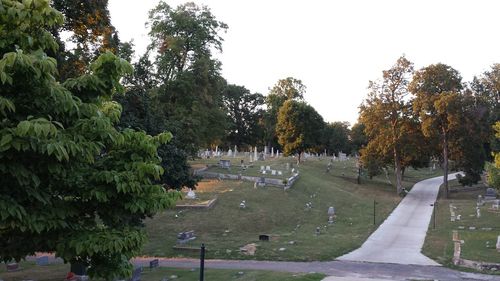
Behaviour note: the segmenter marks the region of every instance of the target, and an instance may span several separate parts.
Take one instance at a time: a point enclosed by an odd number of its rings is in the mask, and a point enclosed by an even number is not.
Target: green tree
[[[367,145],[368,142],[366,134],[364,133],[365,127],[364,123],[359,122],[354,124],[350,130],[350,132],[349,137],[352,151],[359,153],[360,150]]]
[[[349,154],[351,149],[349,138],[349,122],[334,122],[332,123],[327,123],[324,128],[323,135],[323,145],[325,149],[329,152],[333,152],[333,153],[338,155],[339,152],[343,152]]]
[[[253,146],[261,140],[263,131],[258,120],[262,119],[263,111],[261,108],[264,102],[264,96],[258,93],[251,94],[249,90],[242,86],[233,85],[229,84],[224,91],[224,103],[230,119],[230,125],[226,140],[228,146],[233,145],[244,146],[242,145]]]
[[[462,88],[460,73],[448,65],[442,64],[435,64],[423,68],[415,73],[412,81],[409,86],[410,91],[415,95],[413,106],[415,111],[420,117],[423,134],[429,138],[438,138],[441,145],[441,157],[443,161],[444,177],[444,185],[445,195],[447,198],[448,192],[448,175],[449,169],[448,165],[449,155],[450,135],[452,130],[458,125],[460,112],[459,93]]]
[[[487,163],[486,167],[487,173],[487,179],[488,185],[500,190],[500,149],[498,150],[493,152],[494,162],[492,163]],[[495,136],[496,140],[500,140],[500,121],[497,121],[493,127],[493,128],[495,132]]]
[[[265,101],[267,108],[263,119],[264,137],[268,147],[274,146],[278,144],[278,138],[276,134],[276,127],[279,110],[287,100],[296,100],[298,101],[303,100],[303,96],[307,87],[300,80],[292,77],[288,77],[283,79],[278,80],[276,84],[272,88],[267,96]]]
[[[292,100],[287,100],[280,109],[278,115],[278,119],[276,127],[276,135],[277,133],[279,143],[282,147],[285,155],[298,154],[297,164],[301,162],[301,155],[305,150],[310,150],[318,152],[321,145],[321,133],[325,125],[322,117],[316,111],[313,107],[303,102]]]
[[[159,185],[153,184],[163,172],[156,152],[159,145],[168,141],[172,136],[166,133],[153,137],[131,130],[117,131],[115,127],[120,115],[120,105],[110,100],[113,94],[124,89],[119,82],[120,77],[131,70],[130,64],[108,52],[102,55],[90,66],[85,75],[59,83],[55,78],[57,67],[55,59],[46,55],[45,50],[58,48],[56,42],[48,30],[63,22],[62,14],[50,7],[48,0],[17,1],[1,0],[0,5],[0,23],[2,35],[0,43],[0,177],[0,259],[5,262],[13,259],[18,260],[39,251],[54,252],[66,262],[89,265],[89,275],[109,280],[131,274],[132,266],[128,260],[138,254],[145,239],[142,221],[174,203],[177,193],[168,193]]]
[[[192,155],[196,155],[200,147],[206,147],[220,141],[224,135],[227,125],[227,120],[223,102],[223,91],[226,83],[220,74],[220,63],[212,57],[212,50],[222,50],[222,38],[219,34],[227,29],[227,25],[217,20],[207,7],[199,7],[193,3],[182,4],[174,10],[164,2],[160,2],[149,14],[150,37],[152,41],[148,49],[156,55],[153,67],[149,67],[147,59],[143,59],[141,72],[146,75],[153,73],[154,79],[150,81],[143,76],[137,82],[154,85],[157,81],[158,107],[164,116],[165,127],[175,135],[172,144]]]
[[[58,72],[63,80],[70,77],[75,77],[83,74],[88,64],[92,61],[96,59],[99,54],[109,50],[115,54],[119,51],[120,43],[117,32],[111,23],[110,16],[108,9],[108,0],[90,0],[86,1],[70,0],[52,0],[53,7],[64,15],[65,19],[64,24],[52,29],[52,32],[60,46],[60,50],[52,55],[57,59],[58,65]],[[59,35],[62,33],[69,34],[70,38],[65,40]],[[68,48],[66,45],[68,39],[74,47]]]
[[[388,70],[383,71],[383,77],[381,82],[375,82],[371,81],[369,86],[370,92],[368,97],[360,107],[360,120],[365,126],[365,132],[368,137],[370,149],[372,153],[377,153],[381,155],[378,159],[387,159],[386,155],[392,155],[392,162],[395,169],[397,194],[401,194],[402,190],[402,178],[403,156],[406,147],[404,143],[408,140],[404,136],[409,133],[405,128],[410,127],[406,125],[410,120],[410,103],[406,101],[409,93],[407,87],[411,76],[413,72],[413,64],[403,56],[399,58],[394,66]]]

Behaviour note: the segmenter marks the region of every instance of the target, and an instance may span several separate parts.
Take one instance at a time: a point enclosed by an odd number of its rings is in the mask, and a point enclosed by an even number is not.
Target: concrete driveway
[[[338,258],[338,260],[383,263],[390,263],[412,265],[428,265],[439,266],[438,263],[423,255],[421,252],[429,224],[431,221],[433,210],[432,204],[436,201],[439,190],[439,186],[443,183],[443,177],[436,177],[416,183],[412,189],[391,214],[383,223],[365,242],[359,249]],[[454,179],[457,174],[449,174],[449,180]]]

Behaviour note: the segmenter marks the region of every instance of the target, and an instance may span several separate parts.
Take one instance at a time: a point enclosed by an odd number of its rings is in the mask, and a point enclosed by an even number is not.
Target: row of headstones
[[[281,170],[275,170],[270,168],[272,167],[268,166],[260,166],[260,170],[262,174],[267,174],[267,172],[270,172],[272,176],[273,175],[277,175],[281,176],[283,174]]]
[[[263,151],[259,153],[257,147],[255,147],[248,152],[245,152],[243,156],[250,157],[250,162],[257,161],[257,160],[261,161],[265,159],[269,154],[271,158],[272,157],[280,157],[281,153],[277,149],[275,153],[274,147],[271,147],[271,151],[269,153],[267,146],[266,146]],[[234,150],[230,149],[226,152],[220,150],[216,147],[215,151],[206,149],[205,151],[199,151],[198,156],[202,158],[217,157],[221,157],[225,156],[232,157],[238,157],[238,152],[236,144]]]

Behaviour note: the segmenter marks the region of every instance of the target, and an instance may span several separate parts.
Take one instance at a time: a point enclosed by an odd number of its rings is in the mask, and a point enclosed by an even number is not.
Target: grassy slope
[[[144,255],[159,256],[187,256],[196,257],[198,253],[181,252],[172,248],[176,241],[176,233],[189,230],[194,230],[198,238],[186,244],[197,248],[202,243],[207,244],[207,258],[315,261],[316,260],[330,260],[360,246],[374,229],[373,222],[373,201],[377,200],[377,224],[384,220],[401,199],[395,195],[395,189],[387,183],[385,176],[371,180],[363,180],[363,185],[357,185],[355,180],[356,170],[354,161],[342,162],[335,162],[331,173],[325,173],[327,161],[309,160],[299,166],[301,177],[290,190],[286,191],[275,187],[253,189],[253,183],[234,181],[222,181],[219,189],[210,191],[210,196],[218,196],[218,201],[212,209],[208,210],[169,210],[146,222],[149,241],[143,251]],[[428,170],[422,171],[408,171],[405,186],[410,187],[414,182],[429,176]],[[248,243],[257,243],[256,256],[246,256],[239,253],[238,249]],[[334,205],[337,213],[337,222],[333,225],[327,226],[327,208]],[[275,237],[269,242],[258,242],[258,234],[271,234]],[[238,206],[241,200],[246,200],[247,208],[241,210]],[[293,159],[281,159],[270,164],[282,165],[284,161],[293,161]],[[313,207],[310,211],[304,207],[307,202],[313,202]],[[321,234],[316,237],[314,229],[321,226]],[[290,245],[288,241],[296,241],[295,245]],[[279,248],[287,248],[283,252]],[[176,213],[180,218],[175,218]]]
[[[486,193],[484,187],[477,191],[473,191],[456,193],[451,193],[448,199],[440,198],[437,216],[437,226],[435,230],[430,227],[423,249],[423,253],[443,264],[448,265],[452,264],[451,260],[453,255],[452,230],[458,230],[459,234],[459,238],[465,242],[462,246],[462,258],[478,261],[495,262],[500,264],[500,254],[496,251],[495,246],[497,237],[500,233],[500,214],[486,211],[492,206],[490,202],[481,207],[481,218],[476,218],[476,209],[477,195]],[[461,214],[462,217],[461,221],[451,222],[449,206],[450,203],[457,207],[456,214]],[[450,181],[451,186],[458,186],[457,181]],[[469,230],[469,226],[474,226],[478,230]],[[481,228],[493,228],[491,231],[481,230]],[[458,229],[458,226],[465,226],[465,230]],[[486,248],[486,241],[489,241],[490,248]]]
[[[320,281],[326,276],[322,274],[298,274],[277,272],[263,271],[230,270],[210,269],[205,269],[205,280],[227,280],[250,281],[286,281],[290,280],[297,281]],[[24,262],[22,265],[23,270],[15,272],[6,273],[3,265],[0,269],[0,278],[6,281],[19,281],[34,278],[39,281],[59,281],[63,279],[69,270],[69,265],[61,264],[56,264],[42,267],[36,266],[30,262]],[[141,280],[146,281],[158,281],[165,277],[169,277],[175,274],[178,278],[174,280],[185,281],[194,281],[199,280],[199,270],[164,268],[159,268],[154,270],[145,269],[141,276]],[[239,274],[240,271],[244,274]]]

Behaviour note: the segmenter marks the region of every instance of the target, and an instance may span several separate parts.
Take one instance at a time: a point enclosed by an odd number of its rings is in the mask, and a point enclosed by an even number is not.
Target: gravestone
[[[282,175],[282,171],[277,171],[278,175],[281,176]]]
[[[262,171],[265,170],[265,166],[260,166],[260,170]]]
[[[500,208],[500,200],[494,200],[492,205],[492,209],[495,210],[499,210]]]
[[[260,153],[258,157],[259,162],[260,161],[264,161],[264,154],[262,153]]]
[[[142,267],[137,267],[139,268],[134,269],[132,273],[132,277],[131,277],[130,281],[140,281],[141,279]]]
[[[265,177],[260,177],[259,182],[258,180],[258,185],[261,186],[265,186],[266,182],[265,184]]]
[[[271,170],[271,174],[274,175],[276,175],[276,170]]]
[[[491,188],[487,188],[485,196],[484,195],[485,200],[491,200],[496,199],[497,194],[496,193],[495,189]]]
[[[36,259],[36,264],[39,266],[45,266],[49,264],[49,257],[47,256],[41,256]]]
[[[499,253],[500,251],[500,234],[497,238],[496,248]]]
[[[329,217],[328,222],[330,224],[332,224],[334,221],[335,214],[335,210],[333,206],[330,206],[328,209],[327,213]]]
[[[269,171],[271,170],[271,167],[270,166],[266,166],[266,170]]]
[[[259,235],[259,241],[269,241],[270,239],[269,235],[264,234],[260,234],[262,235]]]
[[[184,244],[192,240],[196,239],[195,235],[193,230],[192,230],[190,231],[189,231],[178,233],[177,238],[177,243],[180,244]]]
[[[229,149],[227,155],[229,157],[231,157],[233,153],[231,149]]]
[[[484,201],[482,195],[478,195],[477,204],[477,206],[482,206],[484,205]]]
[[[481,217],[481,212],[479,207],[476,207],[476,217],[479,218]]]
[[[246,208],[246,201],[244,200],[242,200],[239,206],[239,207],[243,209]]]
[[[231,162],[232,161],[228,160],[221,159],[220,161],[219,159],[219,164],[220,168],[230,169],[229,168],[231,167]]]
[[[6,264],[6,268],[8,272],[11,272],[20,270],[20,267],[18,263],[14,262]]]
[[[153,259],[155,260],[151,260],[149,264],[150,269],[153,269],[159,267],[159,260],[157,259]]]
[[[187,199],[196,199],[196,195],[194,191],[195,190],[190,189],[189,190],[186,196]]]

